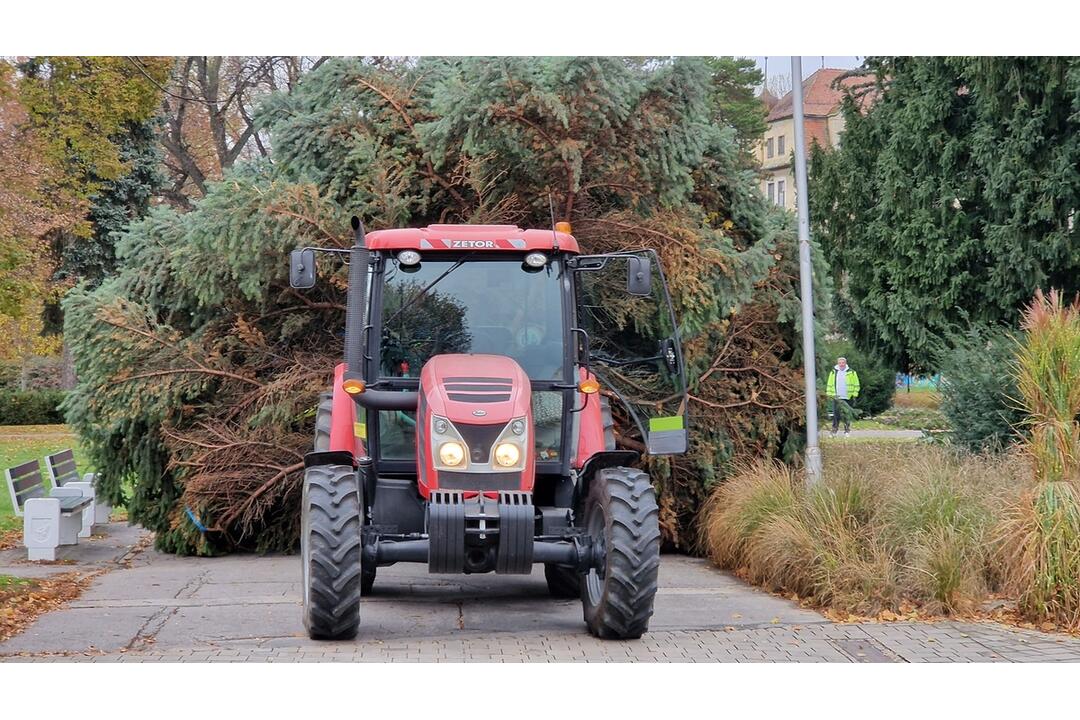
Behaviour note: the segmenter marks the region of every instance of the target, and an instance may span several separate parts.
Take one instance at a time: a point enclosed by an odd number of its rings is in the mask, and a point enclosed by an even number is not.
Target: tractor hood
[[[448,354],[433,357],[423,367],[420,380],[421,401],[431,413],[446,418],[452,422],[483,425],[504,424],[515,418],[525,417],[530,414],[531,386],[529,379],[517,362],[507,356],[482,354]]]

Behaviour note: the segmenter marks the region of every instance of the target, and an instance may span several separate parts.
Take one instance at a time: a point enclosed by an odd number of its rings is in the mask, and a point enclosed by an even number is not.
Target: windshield
[[[484,353],[506,355],[516,360],[533,380],[563,380],[563,339],[562,304],[558,263],[551,263],[538,271],[526,271],[519,256],[500,259],[471,257],[442,260],[424,259],[418,266],[402,267],[395,258],[388,258],[382,291],[382,315],[384,319],[380,356],[382,377],[418,377],[423,364],[434,355],[453,353]]]

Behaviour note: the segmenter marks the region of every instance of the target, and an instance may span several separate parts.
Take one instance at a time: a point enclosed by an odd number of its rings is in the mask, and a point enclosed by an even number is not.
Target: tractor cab
[[[638,637],[651,616],[659,547],[656,501],[647,474],[635,467],[642,454],[675,454],[687,451],[686,390],[681,347],[664,276],[652,250],[582,256],[568,225],[526,230],[507,225],[442,225],[366,233],[354,217],[355,245],[348,250],[328,250],[349,260],[345,358],[317,411],[315,448],[305,459],[302,543],[305,592],[305,624],[313,637],[345,637],[358,632],[360,595],[371,591],[378,566],[400,562],[426,562],[433,573],[530,573],[534,563],[543,563],[550,591],[557,596],[581,596],[589,630],[600,636]],[[315,284],[315,247],[293,252],[290,274],[293,287],[306,288]],[[632,573],[635,591],[616,578]],[[626,543],[630,555],[612,551]],[[616,413],[623,435],[615,435]]]

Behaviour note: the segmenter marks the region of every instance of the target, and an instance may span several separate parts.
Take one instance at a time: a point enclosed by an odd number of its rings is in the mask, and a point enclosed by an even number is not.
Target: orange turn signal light
[[[579,391],[585,394],[594,394],[598,392],[600,388],[599,382],[593,378],[588,378],[580,382],[578,386]]]
[[[567,234],[571,234],[572,230],[570,222],[562,221],[555,224],[555,231],[562,232]]]
[[[342,386],[346,393],[353,395],[357,395],[362,393],[366,390],[366,384],[362,381],[354,379],[347,379],[343,381]]]

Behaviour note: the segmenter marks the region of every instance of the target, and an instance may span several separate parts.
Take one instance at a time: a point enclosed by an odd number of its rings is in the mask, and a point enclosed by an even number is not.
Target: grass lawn
[[[892,407],[871,418],[862,418],[855,420],[852,424],[853,429],[862,430],[948,430],[947,422],[940,410],[941,395],[935,390],[927,388],[912,388],[910,393],[903,389],[899,390],[895,393]]]
[[[26,426],[0,426],[0,471],[36,458],[42,465],[42,471],[47,479],[47,471],[44,465],[44,456],[69,448],[74,449],[77,466],[80,472],[92,470],[85,455],[80,447],[76,436],[70,432],[66,425],[30,425]],[[4,487],[0,489],[0,532],[11,530],[21,526],[21,520],[14,515],[10,493],[4,480]]]
[[[905,389],[898,389],[894,396],[894,407],[936,409],[940,406],[941,400],[941,395],[936,389],[928,388],[912,388],[910,392]]]

